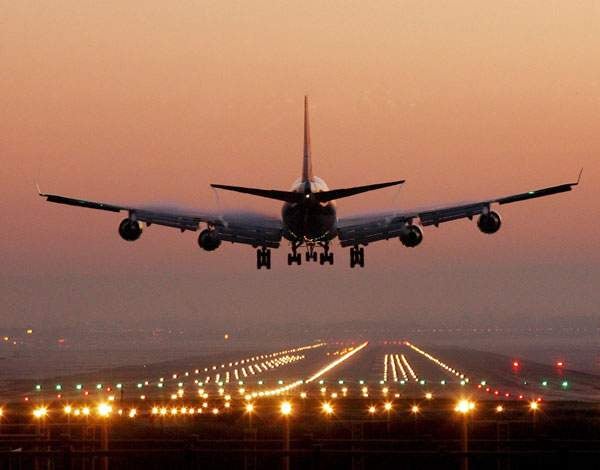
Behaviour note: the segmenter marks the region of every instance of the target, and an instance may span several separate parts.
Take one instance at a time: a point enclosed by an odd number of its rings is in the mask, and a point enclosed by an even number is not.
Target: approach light
[[[322,411],[327,415],[329,415],[333,414],[334,410],[333,406],[329,403],[326,402],[322,404]]]
[[[36,419],[40,419],[46,417],[48,413],[48,411],[47,407],[43,406],[38,406],[40,407],[36,407],[33,411],[33,415]]]
[[[97,407],[97,414],[101,417],[108,417],[112,411],[112,407],[109,404],[105,403],[100,403]]]
[[[463,399],[462,399],[456,404],[455,409],[455,411],[462,414],[466,414],[473,410],[475,407],[475,403],[469,400]]]
[[[531,401],[529,404],[529,406],[530,410],[535,412],[536,411],[539,409],[539,403],[536,401]]]
[[[290,402],[286,401],[285,401],[281,403],[280,407],[280,411],[282,415],[287,416],[291,414],[292,410],[292,406]]]
[[[420,411],[420,409],[418,405],[413,405],[411,408],[411,413],[415,414],[415,415],[419,413]]]

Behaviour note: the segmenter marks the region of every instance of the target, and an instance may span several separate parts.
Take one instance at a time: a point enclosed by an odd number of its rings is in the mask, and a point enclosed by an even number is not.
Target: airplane
[[[378,241],[397,238],[405,247],[414,248],[423,242],[423,227],[460,219],[478,216],[477,225],[482,234],[494,234],[499,230],[502,222],[498,212],[491,209],[492,203],[501,205],[570,191],[580,183],[581,170],[576,182],[558,185],[507,196],[422,210],[413,210],[370,214],[345,219],[337,217],[336,200],[371,191],[403,184],[404,179],[355,187],[330,190],[322,178],[313,175],[308,106],[308,97],[304,96],[304,136],[302,174],[289,191],[214,184],[210,184],[214,188],[282,201],[283,205],[280,219],[252,213],[211,214],[186,211],[171,207],[134,207],[97,202],[44,193],[38,188],[38,194],[50,202],[114,212],[127,212],[128,216],[119,225],[118,232],[123,239],[131,242],[139,239],[144,228],[153,224],[176,228],[182,231],[199,231],[198,246],[207,251],[216,251],[224,241],[249,245],[256,249],[256,268],[271,269],[271,249],[279,248],[283,239],[288,240],[291,250],[287,258],[288,265],[301,265],[302,259],[300,249],[304,250],[306,262],[316,262],[318,249],[320,265],[334,265],[334,254],[331,250],[331,243],[337,238],[341,247],[350,247],[349,254],[350,268],[365,267],[365,246]]]

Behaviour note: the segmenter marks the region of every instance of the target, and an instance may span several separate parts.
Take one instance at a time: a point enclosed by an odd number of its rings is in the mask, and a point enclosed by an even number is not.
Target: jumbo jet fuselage
[[[317,200],[316,193],[323,191],[328,191],[328,187],[323,180],[317,177],[311,177],[310,179],[297,181],[292,187],[292,191],[303,194],[301,202],[285,203],[282,208],[283,234],[285,238],[293,242],[315,243],[328,241],[336,236],[336,227],[337,219],[335,201],[330,201],[323,203]]]

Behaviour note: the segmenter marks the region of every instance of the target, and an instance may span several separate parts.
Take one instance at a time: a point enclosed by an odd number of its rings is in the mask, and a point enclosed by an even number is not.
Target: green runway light
[[[380,385],[383,385],[385,383],[383,382],[385,381],[381,380],[379,381]]]
[[[364,380],[359,380],[359,384],[362,385],[364,384]]]
[[[138,383],[137,386],[137,388],[142,388],[143,386],[143,384],[142,383]]]
[[[61,384],[57,384],[55,387],[57,391],[60,391],[62,388]]]
[[[261,380],[259,380],[258,383],[258,385],[263,385],[263,381]],[[241,386],[243,383],[242,381]]]
[[[339,380],[338,383],[339,384],[341,385],[345,382],[343,380]]]
[[[446,381],[445,380],[441,380],[440,383],[441,385],[445,385],[446,383]]]
[[[83,388],[82,384],[76,384],[76,387],[74,387],[78,390],[81,390]]]
[[[541,382],[543,383],[541,383],[543,387],[547,387],[548,383],[545,379],[544,381]]]
[[[401,380],[400,383],[401,385],[405,385],[405,380]]]
[[[463,380],[461,380],[460,383],[461,386],[465,386],[466,382]]]
[[[483,380],[479,383],[483,386],[485,386],[487,384],[486,380]]]
[[[163,387],[163,383],[158,383],[158,388],[162,388]]]
[[[41,390],[41,386],[42,385],[39,384],[35,385],[35,387],[36,391],[40,391]]]
[[[563,381],[562,384],[561,384],[563,388],[567,388],[569,384],[568,385],[568,381]]]
[[[278,380],[278,384],[281,385],[283,385],[284,381],[283,383],[283,380]]]
[[[244,384],[243,380],[242,380],[238,381],[239,386],[240,385],[243,385]],[[259,383],[261,382],[263,381],[259,381]]]
[[[419,383],[421,385],[425,385],[426,381],[424,380],[420,380]]]
[[[122,388],[122,384],[121,383],[117,383],[116,386],[117,389],[121,389]]]
[[[98,389],[98,390],[102,389],[102,385],[103,384],[99,383],[96,385],[96,389]]]
[[[535,191],[529,191],[528,194],[530,195],[534,195],[535,193]]]
[[[183,382],[179,382],[178,384],[178,388],[179,386],[180,388],[183,387]]]
[[[324,384],[324,380],[319,380],[319,384],[321,385]]]

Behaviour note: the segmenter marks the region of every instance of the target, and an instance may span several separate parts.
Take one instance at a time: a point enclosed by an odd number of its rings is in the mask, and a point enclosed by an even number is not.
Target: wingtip
[[[582,167],[579,172],[576,183],[574,184],[578,185],[580,183],[583,171],[583,167]]]
[[[38,182],[36,180],[35,183],[36,189],[37,191],[39,196],[44,196],[44,195],[41,190]]]

